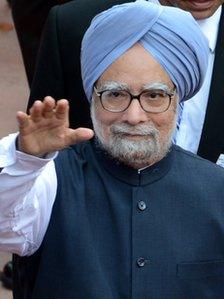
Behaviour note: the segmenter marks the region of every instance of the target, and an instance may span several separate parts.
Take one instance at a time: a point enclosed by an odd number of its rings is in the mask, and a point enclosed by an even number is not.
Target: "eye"
[[[117,91],[112,91],[110,94],[111,97],[116,97],[114,98],[121,96],[121,93]]]
[[[151,100],[157,100],[161,99],[159,100],[166,98],[167,96],[166,92],[161,90],[150,90],[145,92],[141,95],[146,99]]]
[[[104,94],[104,95],[106,98],[115,99],[119,99],[123,98],[127,96],[127,93],[125,91],[113,90],[109,90],[111,91],[106,91]]]

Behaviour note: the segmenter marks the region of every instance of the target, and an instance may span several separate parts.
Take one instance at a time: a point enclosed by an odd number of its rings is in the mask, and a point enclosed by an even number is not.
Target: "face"
[[[156,114],[146,112],[142,109],[138,100],[133,99],[128,109],[123,112],[111,112],[107,111],[102,107],[99,96],[94,92],[91,110],[95,135],[98,139],[100,145],[115,158],[134,168],[141,168],[152,164],[162,159],[170,148],[172,135],[176,122],[177,95],[172,98],[170,106],[168,110],[162,113]],[[174,86],[168,75],[150,54],[140,45],[136,44],[122,56],[113,63],[102,75],[96,83],[97,90],[101,91],[113,87],[125,89],[135,95],[140,93],[149,86],[156,86],[154,85],[165,86],[169,90],[173,90]]]
[[[218,8],[219,6],[223,4],[224,0],[175,0],[160,0],[161,5],[168,5],[178,7],[191,13],[195,19],[204,19],[209,17],[213,15]]]

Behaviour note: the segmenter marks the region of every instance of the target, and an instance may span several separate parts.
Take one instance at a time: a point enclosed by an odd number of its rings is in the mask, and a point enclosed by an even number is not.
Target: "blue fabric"
[[[82,41],[81,60],[82,77],[85,92],[89,101],[91,100],[93,90],[93,86],[97,80],[110,65],[136,43],[140,43],[163,67],[177,88],[180,101],[186,100],[192,97],[200,88],[204,79],[207,67],[209,49],[207,41],[196,22],[190,14],[177,8],[158,5],[153,3],[140,1],[140,2],[129,3],[115,6],[108,10],[103,12],[94,18]]]
[[[32,279],[29,288],[33,288],[30,296],[18,297],[25,299],[161,299],[224,299],[224,187],[224,169],[176,147],[171,150],[165,158],[138,174],[137,170],[115,163],[105,154],[93,147],[89,141],[60,152],[55,160],[58,183],[57,194],[48,228],[40,250],[28,259],[30,263],[25,280]],[[144,258],[147,263],[140,268],[137,263],[140,258]],[[138,206],[141,201],[145,201],[146,209],[141,211]],[[39,262],[34,258],[39,254]]]

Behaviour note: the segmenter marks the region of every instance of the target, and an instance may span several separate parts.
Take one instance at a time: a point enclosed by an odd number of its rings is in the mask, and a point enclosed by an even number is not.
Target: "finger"
[[[69,104],[67,100],[63,99],[62,99],[58,101],[56,107],[55,112],[55,116],[59,119],[66,119],[68,118]]]
[[[16,116],[17,118],[19,129],[22,129],[28,126],[29,124],[29,116],[25,113],[21,111],[18,111]]]
[[[30,109],[29,110],[29,115],[31,115],[33,113],[34,107],[36,104],[36,102],[43,102],[39,100],[38,100],[34,101],[34,102]]]
[[[38,121],[42,120],[43,102],[39,101],[35,101],[33,105],[31,110],[30,117],[34,122],[40,122]]]
[[[48,96],[44,98],[43,105],[42,115],[46,118],[51,118],[55,113],[55,101],[52,97]]]
[[[74,130],[70,128],[68,144],[69,145],[84,141],[91,139],[94,135],[94,131],[90,129],[86,128],[79,128]]]

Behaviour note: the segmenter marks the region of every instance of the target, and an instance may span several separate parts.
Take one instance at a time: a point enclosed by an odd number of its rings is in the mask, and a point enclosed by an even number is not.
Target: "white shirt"
[[[48,156],[46,159],[42,159],[16,151],[15,145],[15,141],[17,134],[12,134],[0,140],[0,168],[4,168],[0,174],[0,251],[12,252],[21,255],[30,255],[36,251],[40,245],[42,241],[49,223],[52,207],[55,199],[57,186],[57,181],[54,163],[52,159],[56,157],[56,153]],[[9,180],[9,176],[13,177],[13,180]]]
[[[213,68],[215,55],[215,48],[217,39],[219,23],[221,14],[221,5],[212,17],[202,20],[198,20],[198,23],[209,42],[210,54],[209,53],[208,67],[203,85],[197,94],[191,99],[185,102],[181,117],[179,129],[176,133],[175,139],[177,144],[183,148],[192,152],[197,153],[202,132],[205,117],[207,106],[210,88]]]

